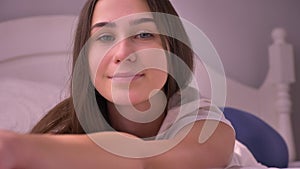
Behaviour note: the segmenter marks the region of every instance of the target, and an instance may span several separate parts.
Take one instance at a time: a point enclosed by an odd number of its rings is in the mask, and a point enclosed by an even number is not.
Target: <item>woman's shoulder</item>
[[[209,98],[201,97],[200,93],[196,89],[192,88],[187,88],[176,93],[170,98],[168,108],[167,114],[165,118],[160,131],[166,131],[164,136],[168,135],[168,138],[174,135],[181,129],[185,126],[200,120],[215,120],[226,124],[232,127],[231,123],[226,119],[221,109],[214,105]]]

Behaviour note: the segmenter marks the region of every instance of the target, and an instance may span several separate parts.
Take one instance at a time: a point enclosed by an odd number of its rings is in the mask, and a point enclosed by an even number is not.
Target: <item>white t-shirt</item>
[[[223,123],[233,128],[230,122],[225,117],[222,111],[216,106],[212,105],[209,99],[200,98],[196,96],[197,94],[194,89],[189,88],[188,90],[183,90],[180,95],[179,91],[170,98],[168,108],[168,112],[160,129],[158,134],[155,139],[160,140],[173,138],[179,131],[188,125],[195,122],[199,120],[210,120],[216,121],[215,125],[204,125],[198,140],[200,141],[200,137],[203,136],[202,141],[208,139],[213,132],[219,122]],[[248,148],[238,141],[236,140],[235,144],[233,157],[231,162],[227,168],[268,168],[263,166],[257,162],[252,154],[248,149]]]

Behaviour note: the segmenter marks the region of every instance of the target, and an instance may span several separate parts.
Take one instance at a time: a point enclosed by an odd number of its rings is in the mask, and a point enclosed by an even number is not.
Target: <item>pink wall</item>
[[[300,0],[247,0],[228,0],[224,1],[218,0],[171,0],[181,16],[190,21],[203,31],[210,39],[215,46],[223,62],[225,71],[228,76],[241,82],[252,86],[257,87],[261,85],[267,73],[268,67],[268,47],[272,42],[270,34],[272,29],[279,26],[285,28],[288,34],[287,41],[293,44],[294,48],[296,65],[296,83],[292,87],[293,112],[292,117],[297,153],[297,159],[300,159],[300,126],[299,122],[300,118],[300,66],[297,67],[300,63],[300,24],[299,20],[300,14]]]

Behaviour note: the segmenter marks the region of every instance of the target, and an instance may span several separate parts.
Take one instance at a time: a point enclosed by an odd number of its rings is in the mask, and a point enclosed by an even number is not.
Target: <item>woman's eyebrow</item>
[[[132,25],[136,25],[145,23],[149,22],[153,22],[154,23],[155,22],[153,18],[140,18],[138,19],[133,20],[129,23]]]
[[[91,27],[91,30],[95,28],[96,27],[100,28],[106,26],[104,27],[109,27],[113,28],[117,26],[116,25],[114,22],[99,22],[95,24]]]
[[[113,28],[117,27],[116,23],[114,22],[99,22],[95,24],[91,27],[91,31],[92,30],[97,27],[97,28],[108,27]],[[130,25],[137,25],[149,22],[153,22],[154,24],[154,19],[152,18],[140,18],[138,19],[134,19],[136,20],[129,21]]]

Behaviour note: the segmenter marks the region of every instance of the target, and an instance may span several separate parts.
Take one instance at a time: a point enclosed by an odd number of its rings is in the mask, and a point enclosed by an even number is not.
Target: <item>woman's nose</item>
[[[131,59],[127,56],[133,55],[131,54],[134,54],[134,50],[133,41],[132,43],[130,39],[125,39],[123,40],[116,44],[116,45],[113,49],[113,59],[114,63],[119,63],[123,61],[124,60]]]

